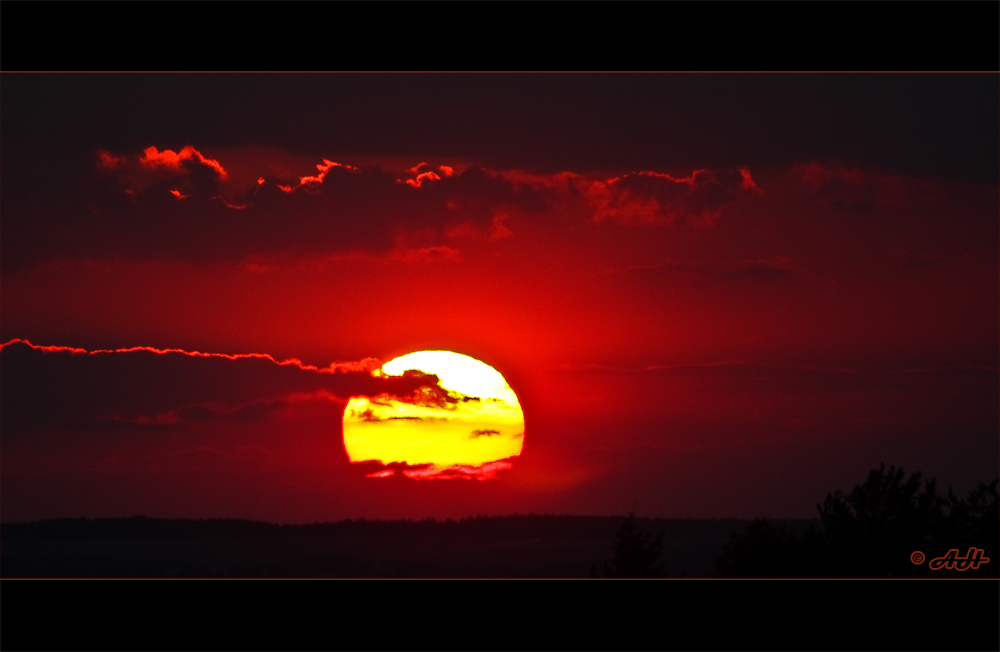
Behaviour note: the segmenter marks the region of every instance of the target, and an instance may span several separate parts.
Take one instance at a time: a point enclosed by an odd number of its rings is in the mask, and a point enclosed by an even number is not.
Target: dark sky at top
[[[544,171],[620,168],[655,169],[776,165],[796,160],[829,159],[920,175],[979,181],[996,181],[998,170],[997,76],[978,74],[605,74],[519,74],[497,75],[455,74],[200,74],[10,75],[3,79],[4,176],[27,181],[60,158],[60,154],[94,148],[126,150],[148,146],[149,142],[194,142],[203,147],[243,145],[249,140],[306,154],[352,153],[472,158],[489,166],[529,168]]]

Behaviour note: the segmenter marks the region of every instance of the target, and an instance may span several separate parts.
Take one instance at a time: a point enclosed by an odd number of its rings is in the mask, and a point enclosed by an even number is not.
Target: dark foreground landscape
[[[3,577],[302,577],[497,577],[588,577],[614,557],[614,544],[625,517],[517,515],[471,518],[458,521],[348,521],[302,525],[282,525],[240,520],[169,520],[140,517],[117,519],[64,519],[0,526],[0,571]],[[714,557],[732,534],[745,530],[750,522],[738,520],[670,520],[637,518],[632,521],[640,533],[663,534],[661,561],[668,576],[711,577]],[[808,521],[786,521],[787,526],[801,530],[812,523]]]
[[[818,520],[714,520],[542,515],[481,516],[454,521],[353,521],[292,525],[228,519],[172,520],[141,517],[110,519],[63,519],[0,525],[0,577],[185,578],[575,578],[598,577],[666,578],[745,577],[882,577],[975,578],[1000,576],[1000,479],[978,485],[965,497],[939,493],[935,482],[883,464],[849,492],[833,491],[818,506]]]

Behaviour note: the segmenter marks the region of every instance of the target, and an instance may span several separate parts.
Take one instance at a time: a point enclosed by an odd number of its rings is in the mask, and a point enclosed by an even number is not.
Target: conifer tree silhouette
[[[907,476],[903,469],[883,464],[868,473],[867,479],[849,492],[835,491],[817,506],[822,524],[820,529],[811,527],[799,536],[762,518],[754,521],[744,533],[734,534],[715,558],[716,575],[727,577],[938,577],[926,564],[912,561],[910,555],[916,551],[929,555],[939,555],[953,548],[964,554],[972,546],[983,549],[991,564],[1000,558],[1000,499],[998,495],[999,480],[978,484],[963,501],[949,489],[947,498],[937,494],[935,480],[922,481],[920,472]],[[967,576],[997,576],[1000,564],[983,566],[981,570],[968,572]]]
[[[997,547],[1000,542],[1000,493],[998,489],[999,479],[995,479],[990,483],[980,483],[970,491],[969,496],[966,500],[959,499],[949,488],[947,501],[949,508],[949,516],[947,522],[948,530],[954,535],[948,547],[957,547],[964,550],[971,546],[984,547],[991,544],[995,553],[1000,554]]]
[[[830,574],[834,576],[875,577],[896,577],[908,575],[914,570],[908,556],[911,551],[924,549],[939,536],[945,524],[944,499],[936,494],[936,482],[931,480],[921,484],[921,473],[914,473],[907,479],[903,469],[890,466],[888,472],[883,464],[870,472],[865,482],[857,486],[848,494],[838,491],[828,495],[823,503],[817,506],[824,528]]]
[[[595,564],[591,574],[595,577],[618,578],[651,578],[666,577],[664,566],[657,563],[662,552],[663,542],[663,532],[654,537],[640,531],[635,521],[635,512],[630,512],[622,524],[617,534],[613,549],[614,557],[611,561],[603,564],[599,574]]]

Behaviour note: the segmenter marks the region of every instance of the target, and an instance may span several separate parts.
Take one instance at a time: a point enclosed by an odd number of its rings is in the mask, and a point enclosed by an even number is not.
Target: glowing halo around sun
[[[521,455],[524,435],[524,419],[518,398],[502,375],[492,367],[471,357],[448,351],[420,351],[395,358],[373,372],[376,377],[401,376],[413,370],[438,377],[439,385],[422,388],[411,396],[403,398],[386,395],[372,397],[356,396],[349,399],[343,418],[343,434],[345,450],[352,462],[378,461],[384,465],[405,464],[403,474],[414,479],[491,478],[500,470],[512,467],[509,458]],[[390,477],[394,471],[388,469],[372,473],[368,477]]]

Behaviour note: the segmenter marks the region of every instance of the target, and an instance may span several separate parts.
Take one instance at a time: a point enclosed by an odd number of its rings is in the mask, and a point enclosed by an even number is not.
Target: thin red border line
[[[221,74],[408,74],[412,75],[445,74],[459,75],[464,74],[493,74],[497,75],[510,74],[586,74],[597,75],[620,74],[828,74],[1000,74],[1000,70],[4,70],[0,69],[0,73],[25,74]]]
[[[854,582],[858,581],[881,582],[926,582],[998,582],[1000,578],[992,577],[0,577],[3,581],[41,582],[52,581],[76,581],[87,582],[97,580],[109,582],[151,581],[158,582],[245,582],[298,580],[312,582],[406,582],[430,580],[445,581],[478,581],[483,580],[518,581],[591,582],[595,581],[642,582],[684,581],[695,582],[755,582],[761,580],[772,582]]]

